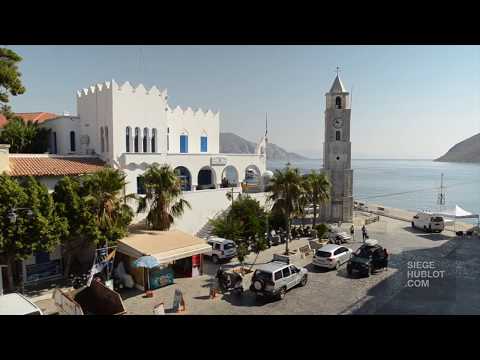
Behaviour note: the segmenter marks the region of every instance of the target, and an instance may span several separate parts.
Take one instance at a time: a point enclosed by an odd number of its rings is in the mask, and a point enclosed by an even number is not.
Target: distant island
[[[479,133],[453,146],[447,153],[440,157],[434,160],[440,162],[453,162],[476,163],[480,163],[480,133]]]
[[[247,140],[235,134],[231,133],[220,133],[220,153],[240,153],[251,154],[255,152],[256,147],[256,143]],[[266,151],[267,151],[267,160],[281,161],[304,160],[308,160],[308,158],[298,154],[290,152],[288,152],[282,148],[272,143],[268,143]]]

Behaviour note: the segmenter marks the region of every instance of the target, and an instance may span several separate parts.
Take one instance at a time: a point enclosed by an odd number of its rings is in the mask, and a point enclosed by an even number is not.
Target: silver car
[[[250,290],[258,296],[276,296],[280,299],[284,298],[286,291],[298,285],[303,286],[307,284],[307,270],[304,268],[299,268],[294,265],[279,261],[272,261],[272,262],[259,266],[253,275]]]
[[[312,263],[314,266],[319,267],[331,269],[335,268],[338,269],[343,264],[349,261],[353,253],[352,249],[350,249],[344,246],[333,244],[327,244],[315,252]]]

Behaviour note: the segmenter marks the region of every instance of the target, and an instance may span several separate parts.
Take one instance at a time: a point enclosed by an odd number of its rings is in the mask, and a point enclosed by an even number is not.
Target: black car
[[[347,265],[347,273],[350,275],[357,274],[368,277],[371,274],[380,269],[386,269],[388,266],[388,253],[386,249],[377,244],[376,240],[367,240],[368,243],[361,246],[352,256]]]

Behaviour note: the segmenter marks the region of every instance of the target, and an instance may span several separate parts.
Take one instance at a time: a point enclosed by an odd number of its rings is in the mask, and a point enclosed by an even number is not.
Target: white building
[[[148,90],[141,84],[134,88],[127,82],[119,86],[114,80],[95,85],[77,92],[77,116],[66,115],[42,122],[42,126],[52,129],[50,152],[61,155],[96,155],[108,164],[125,172],[128,184],[126,193],[142,193],[143,189],[141,177],[149,164],[169,164],[182,178],[184,191],[195,191],[207,188],[220,188],[224,177],[237,187],[244,179],[249,168],[259,176],[266,170],[265,139],[260,140],[256,154],[220,154],[220,114],[200,109],[195,111],[190,108],[184,110],[179,107],[173,108],[168,104],[167,90],[160,90],[155,86]]]

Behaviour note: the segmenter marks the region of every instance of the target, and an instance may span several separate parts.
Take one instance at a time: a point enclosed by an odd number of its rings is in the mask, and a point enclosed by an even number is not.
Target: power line
[[[358,198],[363,200],[367,200],[377,198],[387,197],[394,196],[402,195],[426,191],[433,191],[441,189],[441,187],[434,187],[430,188],[426,188],[407,191],[394,193],[381,194],[377,195],[369,196],[364,197],[360,196]],[[480,183],[480,180],[476,180],[478,181],[473,181],[454,184],[449,186],[443,186],[443,189],[464,185],[476,183]]]

